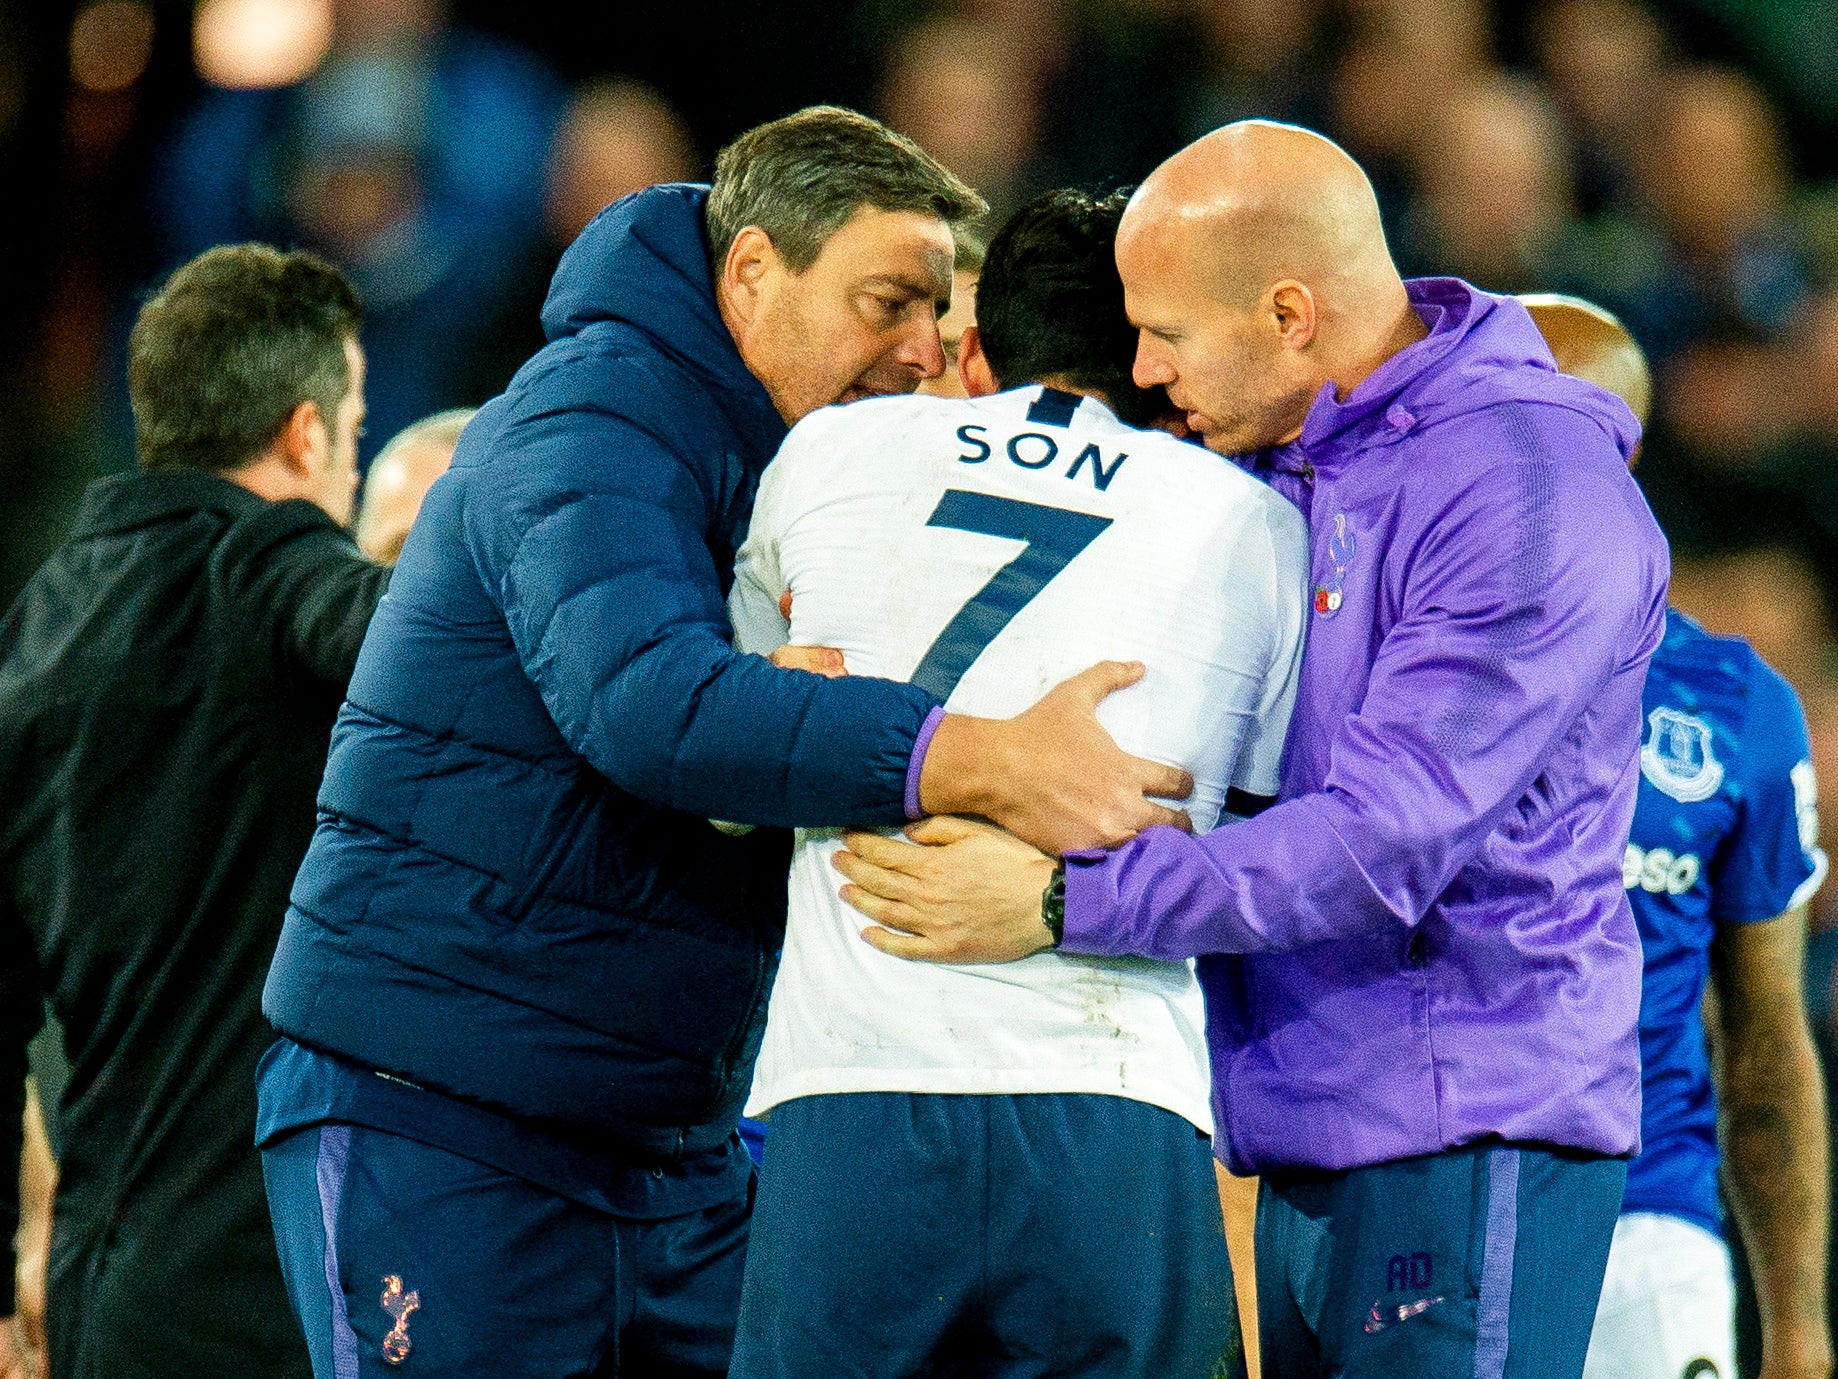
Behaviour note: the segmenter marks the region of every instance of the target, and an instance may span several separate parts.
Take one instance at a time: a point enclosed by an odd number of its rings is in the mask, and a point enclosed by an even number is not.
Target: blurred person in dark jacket
[[[1327,6],[1320,0],[1295,0],[1277,5],[1264,0],[1192,0],[1189,18],[1202,45],[1184,99],[1183,136],[1194,139],[1225,123],[1252,117],[1268,117],[1302,124],[1321,123],[1322,35]]]
[[[1774,528],[1757,533],[1763,540],[1781,540],[1778,511],[1800,508],[1812,527],[1809,548],[1821,556],[1826,570],[1833,569],[1832,554],[1838,551],[1838,294],[1829,289],[1811,300],[1794,323],[1784,349],[1786,366],[1776,382],[1781,411],[1787,413],[1788,436],[1766,456],[1757,476],[1767,496],[1759,506]]]
[[[355,539],[361,551],[372,560],[393,566],[429,489],[448,469],[461,434],[477,410],[463,408],[444,411],[409,426],[385,443],[366,474],[354,528]]]
[[[1392,240],[1398,240],[1396,220],[1412,191],[1413,160],[1433,135],[1448,91],[1485,73],[1492,65],[1492,36],[1486,7],[1477,0],[1374,0],[1350,8],[1344,43],[1326,82],[1326,99],[1333,126],[1372,177]],[[1434,82],[1423,79],[1426,71],[1437,74]]]
[[[376,434],[383,438],[439,408],[474,404],[503,385],[510,368],[481,384],[478,359],[526,283],[519,271],[543,241],[544,163],[566,96],[550,72],[525,51],[449,20],[444,0],[337,0],[333,46],[320,68],[297,86],[274,90],[207,90],[180,122],[155,167],[152,216],[168,263],[188,258],[213,244],[253,239],[304,245],[346,269],[366,301],[365,345],[374,364],[368,391]]]
[[[890,126],[909,136],[982,194],[999,220],[1028,196],[1039,179],[1036,145],[1041,123],[1041,76],[1030,52],[1017,44],[1003,27],[961,15],[941,15],[924,20],[898,36],[891,47],[881,93],[882,112]]]
[[[493,395],[544,342],[538,310],[563,252],[605,207],[624,196],[659,183],[693,180],[703,164],[682,118],[657,91],[640,82],[620,79],[589,83],[575,92],[556,130],[546,163],[543,200],[546,235],[528,245],[522,260],[512,268],[492,323],[479,331],[478,343],[468,351],[468,394],[479,399]]]
[[[1748,76],[1731,68],[1707,66],[1673,72],[1654,95],[1653,126],[1637,160],[1641,194],[1663,238],[1664,265],[1638,300],[1660,348],[1670,353],[1706,338],[1770,338],[1784,330],[1810,294],[1810,267],[1793,225],[1791,162],[1782,120],[1764,92]]]
[[[727,1372],[751,1211],[752,1166],[736,1135],[784,932],[791,826],[901,822],[922,812],[979,812],[1056,849],[1113,840],[1175,816],[1144,797],[1185,798],[1192,781],[1122,754],[1091,716],[1096,700],[1141,672],[1106,662],[1009,721],[947,715],[926,690],[871,678],[824,678],[735,652],[724,602],[761,473],[793,421],[829,404],[909,391],[944,368],[936,318],[949,301],[955,225],[980,213],[981,199],[914,144],[854,112],[820,106],[750,130],[719,156],[713,188],[673,183],[636,193],[600,214],[563,258],[543,313],[549,343],[473,421],[410,533],[334,730],[315,839],[297,879],[263,1004],[282,1038],[262,1063],[258,1130],[282,1263],[322,1379],[408,1370],[432,1376],[707,1375]],[[774,826],[732,836],[708,821]]]
[[[1814,269],[1806,238],[1805,203],[1793,188],[1791,163],[1781,117],[1752,78],[1726,66],[1673,68],[1642,98],[1648,114],[1631,160],[1633,201],[1586,224],[1560,282],[1615,311],[1651,357],[1660,383],[1641,484],[1673,542],[1685,547],[1772,540],[1784,521],[1797,522],[1821,504],[1820,485],[1799,472],[1794,445],[1798,416],[1795,327],[1813,300]]]
[[[12,1255],[26,1051],[47,997],[61,1023],[72,1074],[56,1114],[62,1149],[49,1268],[48,1333],[51,1372],[61,1376],[305,1376],[308,1358],[283,1290],[254,1147],[256,1062],[271,1039],[258,1000],[294,873],[309,841],[329,730],[387,573],[361,557],[346,532],[356,487],[356,444],[364,413],[359,298],[338,271],[309,256],[247,245],[216,249],[180,269],[140,312],[128,362],[141,468],[91,485],[67,543],[45,562],[0,624],[0,1039],[0,1122],[12,1128],[0,1144],[0,1315],[14,1312]]]
[[[1812,268],[1798,234],[1789,154],[1781,118],[1753,80],[1730,67],[1675,68],[1647,97],[1649,117],[1633,159],[1636,203],[1593,227],[1586,269],[1599,287],[1598,298],[1616,309],[1653,359],[1663,381],[1659,422],[1665,430],[1719,464],[1739,464],[1777,435],[1789,418],[1778,405],[1779,344],[1812,292]]]

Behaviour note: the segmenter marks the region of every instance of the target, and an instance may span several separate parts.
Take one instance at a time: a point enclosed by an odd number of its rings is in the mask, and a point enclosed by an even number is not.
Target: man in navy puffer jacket
[[[708,818],[772,825],[888,824],[924,810],[983,812],[1049,847],[1114,840],[1169,815],[1143,795],[1183,796],[1181,775],[1121,755],[1089,713],[1132,669],[1096,667],[1014,721],[946,718],[922,690],[881,680],[824,678],[733,653],[723,604],[759,475],[792,421],[821,405],[912,388],[943,369],[935,316],[950,296],[953,225],[982,211],[976,195],[913,145],[861,116],[821,107],[752,131],[721,155],[714,187],[656,186],[606,210],[563,258],[542,315],[549,342],[472,424],[425,504],[367,640],[332,742],[315,840],[296,883],[263,1006],[283,1037],[262,1064],[259,1134],[283,1267],[321,1379],[390,1372],[412,1352],[422,1375],[723,1374],[744,1257],[752,1169],[735,1136],[783,929],[789,839],[775,828],[729,837]]]

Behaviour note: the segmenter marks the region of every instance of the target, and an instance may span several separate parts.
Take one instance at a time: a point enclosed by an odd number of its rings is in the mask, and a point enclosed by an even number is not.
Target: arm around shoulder
[[[587,413],[573,432],[539,434],[513,472],[567,475],[579,468],[569,452],[598,454],[592,482],[510,495],[474,539],[524,666],[565,739],[614,784],[651,803],[738,822],[792,827],[902,822],[907,767],[932,699],[914,687],[873,679],[834,679],[776,668],[763,658],[735,651],[716,558],[710,548],[713,499],[684,460],[649,435],[615,417]]]
[[[1066,946],[1076,951],[1182,958],[1206,953],[1280,950],[1391,925],[1413,926],[1545,768],[1555,748],[1613,677],[1641,663],[1658,637],[1665,585],[1636,541],[1622,547],[1526,501],[1524,477],[1506,465],[1484,473],[1448,500],[1403,572],[1404,604],[1378,644],[1359,706],[1339,724],[1309,724],[1305,730],[1333,735],[1329,781],[1249,820],[1192,840],[1156,829],[1113,855],[1083,859],[1068,870]]]

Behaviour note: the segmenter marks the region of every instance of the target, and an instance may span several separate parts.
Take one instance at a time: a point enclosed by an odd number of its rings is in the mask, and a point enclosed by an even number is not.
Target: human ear
[[[331,432],[316,402],[307,399],[297,404],[284,422],[272,449],[291,472],[301,477],[311,477],[326,466],[331,448]]]
[[[972,397],[988,396],[1000,391],[1000,384],[994,375],[981,344],[980,332],[975,325],[966,325],[960,341],[958,355],[959,376],[967,394]]]
[[[748,226],[741,230],[730,247],[723,266],[722,283],[724,293],[731,307],[742,320],[750,322],[757,313],[762,292],[767,280],[782,262],[769,236],[759,226]]]
[[[1269,310],[1279,341],[1285,348],[1296,350],[1304,349],[1313,339],[1317,322],[1316,308],[1310,288],[1298,281],[1290,279],[1278,282],[1270,289]]]

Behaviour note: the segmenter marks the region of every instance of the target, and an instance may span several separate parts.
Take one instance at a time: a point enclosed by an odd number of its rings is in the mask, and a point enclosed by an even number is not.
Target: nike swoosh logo
[[[1439,1295],[1389,1307],[1376,1300],[1363,1327],[1367,1334],[1375,1334],[1389,1327],[1406,1321],[1425,1312],[1431,1307],[1445,1301],[1444,1296]]]

